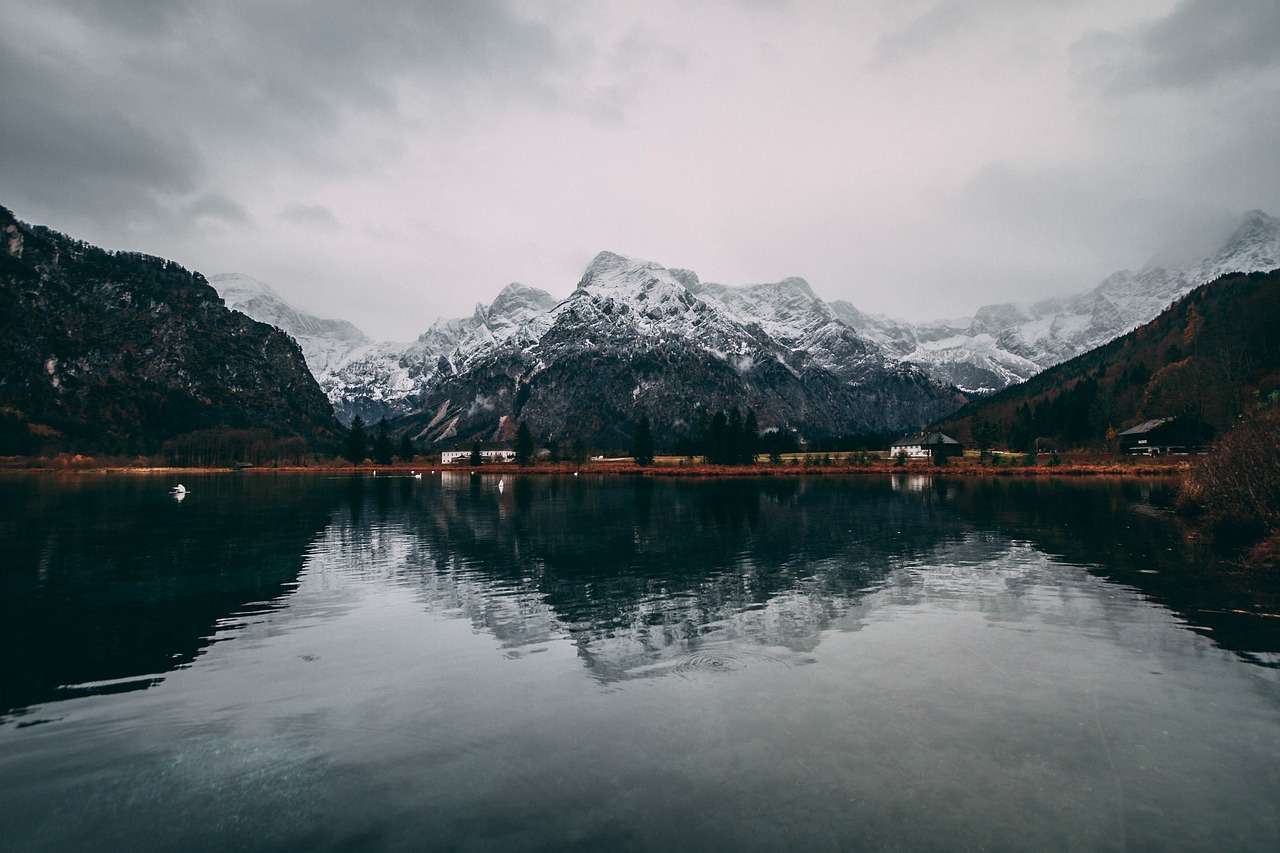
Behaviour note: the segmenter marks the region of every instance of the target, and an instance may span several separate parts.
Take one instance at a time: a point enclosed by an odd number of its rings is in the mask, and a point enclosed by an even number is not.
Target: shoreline
[[[988,465],[957,463],[938,466],[910,462],[901,466],[888,462],[877,464],[788,465],[767,463],[748,466],[662,463],[643,467],[627,461],[597,461],[578,466],[568,463],[545,463],[519,467],[513,463],[493,463],[481,466],[459,465],[324,466],[166,467],[118,465],[59,465],[37,466],[12,465],[0,467],[0,474],[42,474],[166,476],[237,473],[251,476],[274,474],[354,475],[404,477],[426,473],[479,475],[562,476],[584,475],[653,478],[727,479],[759,477],[836,477],[848,475],[918,475],[974,478],[1184,476],[1190,464],[1186,461],[1126,463],[1120,460],[1103,464]]]

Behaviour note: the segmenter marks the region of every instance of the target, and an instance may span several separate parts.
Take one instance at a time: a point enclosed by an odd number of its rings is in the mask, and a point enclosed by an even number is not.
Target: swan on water
[[[186,487],[183,484],[179,483],[171,489],[172,493],[177,494],[185,494],[187,491]]]
[[[500,479],[497,488],[501,493],[504,489],[504,481],[501,477]]]

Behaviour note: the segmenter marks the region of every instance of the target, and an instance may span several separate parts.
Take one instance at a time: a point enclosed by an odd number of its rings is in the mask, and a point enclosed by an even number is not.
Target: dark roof
[[[924,446],[945,445],[960,445],[958,441],[940,432],[920,433],[904,437],[893,442],[890,446],[920,445]]]
[[[1140,435],[1148,433],[1174,420],[1171,416],[1164,418],[1158,418],[1145,421],[1137,425],[1118,434],[1118,436],[1135,435]]]
[[[487,441],[481,443],[481,451],[508,451],[513,450],[508,442],[495,441]],[[449,452],[471,452],[474,446],[474,442],[462,444],[455,444],[443,449]]]

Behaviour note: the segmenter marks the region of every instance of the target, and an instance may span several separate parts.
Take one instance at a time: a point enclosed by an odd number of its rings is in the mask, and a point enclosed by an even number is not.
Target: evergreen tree
[[[743,417],[739,409],[735,406],[730,409],[726,425],[724,455],[726,463],[734,465],[742,464],[744,453],[744,424]]]
[[[650,421],[646,414],[642,414],[637,424],[633,446],[633,456],[637,465],[644,466],[651,466],[654,462],[654,449],[653,438]]]
[[[980,452],[980,458],[984,460],[988,457],[989,451],[998,438],[998,426],[979,415],[975,415],[972,422],[971,429],[972,440]]]
[[[712,418],[708,430],[708,435],[704,455],[707,463],[717,465],[726,463],[726,451],[728,443],[728,424],[727,417],[723,411],[718,411]]]
[[[397,454],[401,460],[407,462],[412,460],[416,454],[412,443],[407,433],[402,436]]]
[[[757,417],[753,409],[748,409],[743,426],[742,447],[742,463],[750,465],[755,463],[755,458],[759,445],[759,429]]]
[[[476,439],[473,444],[470,457],[470,464],[474,466],[479,466],[483,464],[482,445],[480,439]]]
[[[378,429],[373,449],[373,458],[377,465],[390,465],[393,460],[394,447],[388,421],[385,416],[379,420]]]
[[[514,448],[516,464],[526,466],[532,463],[535,447],[535,442],[531,431],[526,423],[521,422],[517,431]]]
[[[363,419],[357,414],[353,420],[347,432],[346,440],[344,444],[343,456],[355,465],[360,465],[368,453],[368,440]]]

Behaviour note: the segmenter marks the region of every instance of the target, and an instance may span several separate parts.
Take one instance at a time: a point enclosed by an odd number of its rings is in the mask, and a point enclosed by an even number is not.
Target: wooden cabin
[[[1190,418],[1165,417],[1147,420],[1118,434],[1120,453],[1128,455],[1158,455],[1201,452],[1212,437],[1212,427]]]

